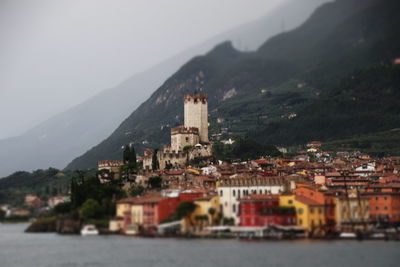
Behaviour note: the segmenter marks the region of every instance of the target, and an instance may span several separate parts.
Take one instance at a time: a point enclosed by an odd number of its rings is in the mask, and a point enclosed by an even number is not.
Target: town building
[[[325,234],[325,226],[326,222],[325,219],[325,213],[324,204],[321,200],[320,202],[302,195],[289,194],[287,195],[281,195],[280,200],[280,206],[285,206],[294,207],[296,212],[296,219],[297,225],[303,228],[308,236],[321,235]]]
[[[279,195],[256,194],[254,195],[245,196],[240,199],[239,213],[240,219],[240,226],[244,226],[249,227],[255,226],[292,225],[296,225],[296,219],[295,210],[293,207],[281,206],[279,204]]]
[[[371,221],[376,224],[389,224],[400,225],[400,183],[390,183],[388,184],[373,184],[366,188],[364,195],[369,197],[369,212]]]
[[[368,230],[368,225],[370,220],[369,198],[365,196],[361,196],[356,190],[351,192],[345,193],[337,196],[336,207],[336,216],[337,230],[343,232],[347,232],[364,231]]]
[[[222,212],[224,217],[227,218],[233,219],[235,224],[239,224],[239,201],[242,197],[247,196],[253,194],[280,194],[285,191],[288,185],[284,178],[280,177],[258,177],[256,178],[239,178],[225,179],[217,183],[217,191],[219,195]]]

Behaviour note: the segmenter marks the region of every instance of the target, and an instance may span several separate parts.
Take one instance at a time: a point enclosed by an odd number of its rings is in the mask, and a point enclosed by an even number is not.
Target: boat
[[[85,236],[94,235],[98,235],[99,233],[99,232],[96,227],[95,225],[85,225],[81,230],[81,235]]]
[[[356,239],[357,237],[356,233],[350,232],[342,232],[341,234],[340,232],[339,238],[344,239]]]

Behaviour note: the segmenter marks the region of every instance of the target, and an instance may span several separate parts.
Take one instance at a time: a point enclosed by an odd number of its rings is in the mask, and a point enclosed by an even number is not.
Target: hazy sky
[[[113,87],[135,73],[142,71],[170,57],[219,33],[262,16],[286,0],[24,0],[0,0],[0,139],[19,134],[61,111],[78,103],[102,90]]]

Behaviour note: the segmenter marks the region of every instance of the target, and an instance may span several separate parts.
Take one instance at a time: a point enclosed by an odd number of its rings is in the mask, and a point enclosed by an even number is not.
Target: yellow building
[[[117,202],[116,207],[116,217],[120,217],[123,218],[126,214],[126,213],[131,211],[132,204],[134,203],[135,199],[131,198],[126,198]]]
[[[197,231],[197,232],[201,231],[208,226],[217,225],[219,222],[221,214],[220,204],[218,195],[214,196],[209,196],[197,199],[193,202],[196,204],[196,208],[190,216],[189,220],[183,220],[183,232],[190,232]]]
[[[302,227],[306,232],[307,235],[320,235],[324,234],[325,219],[325,215],[324,204],[303,196],[295,195],[280,195],[280,206],[288,206],[295,207],[296,213],[296,217],[297,225]]]
[[[143,224],[143,205],[139,204],[133,204],[131,207],[131,222],[132,224],[141,225]]]
[[[114,231],[121,231],[127,234],[137,234],[139,230],[139,226],[143,223],[143,207],[140,202],[139,198],[126,198],[117,202],[116,207],[116,218],[110,221],[110,228]]]

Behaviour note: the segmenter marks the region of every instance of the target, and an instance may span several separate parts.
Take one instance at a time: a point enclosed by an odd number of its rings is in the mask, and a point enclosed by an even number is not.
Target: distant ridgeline
[[[69,164],[67,169],[84,169],[96,166],[97,161],[104,159],[119,159],[121,146],[134,140],[139,151],[147,147],[155,148],[169,143],[170,129],[179,125],[183,118],[183,96],[202,88],[201,93],[208,95],[208,103],[211,141],[220,138],[225,138],[236,134],[249,135],[266,144],[287,145],[301,144],[314,139],[325,141],[336,139],[355,138],[359,135],[385,131],[400,127],[399,66],[393,66],[395,60],[400,57],[400,15],[400,0],[338,0],[322,6],[299,28],[271,38],[256,51],[246,53],[235,50],[229,42],[221,44],[205,55],[194,58],[183,66],[119,126],[111,136]],[[400,151],[390,151],[397,155]]]

